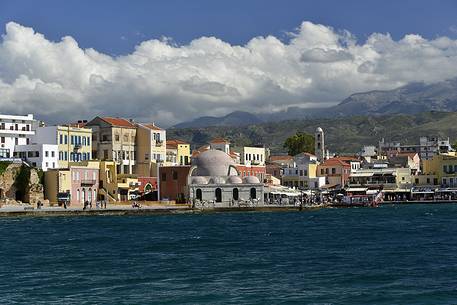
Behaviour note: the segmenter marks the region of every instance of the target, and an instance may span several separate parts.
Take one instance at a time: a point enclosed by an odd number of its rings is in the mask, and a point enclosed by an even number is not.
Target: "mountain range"
[[[284,111],[269,113],[252,113],[240,111],[236,111],[221,117],[215,117],[207,116],[198,118],[188,122],[177,124],[172,128],[199,128],[211,126],[244,126],[269,122],[276,122],[286,120],[296,119],[338,117],[345,117],[357,115],[377,116],[381,115],[398,114],[415,114],[429,111],[450,112],[457,111],[457,78],[430,84],[418,82],[409,84],[392,90],[380,90],[357,93],[353,94],[336,105],[325,108],[309,108],[291,107]]]

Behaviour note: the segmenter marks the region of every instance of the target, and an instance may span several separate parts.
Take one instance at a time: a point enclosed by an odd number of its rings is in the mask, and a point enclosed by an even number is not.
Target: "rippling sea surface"
[[[385,206],[378,208],[328,209],[301,212],[255,213],[219,213],[194,215],[61,217],[39,218],[0,218],[0,304],[9,304],[267,304],[457,304],[457,205],[436,205]]]

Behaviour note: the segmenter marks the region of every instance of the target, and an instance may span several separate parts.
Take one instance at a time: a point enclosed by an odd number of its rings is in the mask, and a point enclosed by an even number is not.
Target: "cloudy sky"
[[[40,118],[55,123],[93,117],[97,115],[121,116],[155,122],[167,126],[203,115],[223,115],[235,110],[266,112],[285,108],[289,106],[320,107],[339,102],[352,93],[376,89],[391,89],[414,81],[435,82],[457,76],[457,5],[449,1],[404,1],[400,5],[390,0],[380,5],[373,1],[347,1],[343,7],[339,1],[319,1],[318,5],[303,4],[299,1],[290,1],[287,6],[267,1],[229,1],[230,5],[215,5],[213,1],[179,1],[135,2],[119,1],[114,5],[107,1],[99,1],[92,7],[87,0],[70,5],[57,1],[40,1],[40,7],[33,1],[2,1],[0,5],[0,24],[4,27],[0,44],[0,106],[3,113],[34,113]]]

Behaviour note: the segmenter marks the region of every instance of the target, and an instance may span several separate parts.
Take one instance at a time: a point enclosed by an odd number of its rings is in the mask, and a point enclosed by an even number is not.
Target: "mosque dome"
[[[231,165],[235,166],[235,163],[231,157],[223,151],[215,150],[207,150],[207,151],[200,153],[195,159],[193,163],[196,165],[196,169],[192,175],[195,176],[229,176],[229,170]]]
[[[208,184],[225,184],[225,179],[221,177],[215,176],[217,177],[213,177],[209,180]]]
[[[227,183],[234,184],[242,184],[242,180],[241,177],[237,176],[231,176],[227,179]]]
[[[248,176],[244,178],[244,183],[251,184],[256,184],[260,183],[259,179],[255,176]]]
[[[191,184],[207,184],[208,182],[206,178],[204,177],[193,177],[191,180]]]

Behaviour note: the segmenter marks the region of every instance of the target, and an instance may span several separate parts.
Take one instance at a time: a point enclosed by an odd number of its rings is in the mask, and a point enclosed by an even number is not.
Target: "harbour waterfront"
[[[435,205],[385,205],[378,208],[324,209],[303,212],[261,213],[217,213],[192,215],[124,216],[9,218],[0,218],[0,230],[5,233],[0,236],[0,292],[3,304],[23,303],[36,304],[147,304],[155,303],[178,304],[188,303],[237,304],[309,303],[314,304],[452,304],[457,298],[457,265],[456,204]]]

